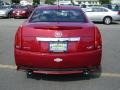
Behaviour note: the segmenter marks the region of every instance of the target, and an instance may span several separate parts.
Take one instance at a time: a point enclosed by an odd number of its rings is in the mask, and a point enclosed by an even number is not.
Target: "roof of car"
[[[102,6],[93,6],[88,8],[103,8],[109,10],[111,10],[107,8]]]
[[[79,9],[81,8],[77,6],[65,5],[46,5],[44,6],[40,6],[36,8],[38,9]]]

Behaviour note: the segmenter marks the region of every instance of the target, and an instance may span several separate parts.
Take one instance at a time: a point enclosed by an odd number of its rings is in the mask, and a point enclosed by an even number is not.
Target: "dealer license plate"
[[[67,50],[67,42],[50,42],[49,47],[50,47],[50,51],[55,52],[66,52]]]

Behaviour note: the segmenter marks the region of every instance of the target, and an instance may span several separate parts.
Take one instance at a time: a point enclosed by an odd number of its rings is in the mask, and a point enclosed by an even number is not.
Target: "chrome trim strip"
[[[80,37],[76,37],[68,38],[46,38],[40,37],[36,37],[37,42],[38,41],[42,41],[46,42],[51,41],[80,41]]]

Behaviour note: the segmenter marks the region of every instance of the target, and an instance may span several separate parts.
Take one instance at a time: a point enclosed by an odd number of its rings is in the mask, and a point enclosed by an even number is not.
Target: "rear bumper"
[[[88,68],[76,68],[62,69],[55,69],[41,68],[32,68],[28,67],[18,66],[17,70],[23,70],[28,71],[32,71],[33,73],[44,74],[58,75],[61,75],[59,74],[63,75],[67,74],[65,75],[70,74],[78,74],[85,73],[85,71],[96,72],[100,70],[102,68],[99,66]]]
[[[117,15],[113,17],[113,21],[120,21],[120,15]]]
[[[7,14],[0,14],[0,17],[7,17]]]
[[[99,67],[101,63],[101,55],[102,51],[101,49],[92,51],[76,53],[70,53],[58,54],[46,53],[32,52],[26,51],[15,49],[15,61],[18,68],[18,70],[29,70],[27,69],[33,70],[33,72],[45,74],[70,74],[81,73],[86,69],[94,70],[95,69]],[[54,59],[56,58],[62,58],[63,61],[61,62],[55,62]]]

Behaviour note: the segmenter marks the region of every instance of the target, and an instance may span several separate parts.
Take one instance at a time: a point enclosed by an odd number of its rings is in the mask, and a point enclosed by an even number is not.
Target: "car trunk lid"
[[[23,30],[22,35],[23,33],[22,49],[27,50],[38,52],[51,53],[62,53],[66,52],[67,53],[80,52],[84,51],[91,50],[94,48],[94,33],[93,26],[88,24],[89,23],[51,23],[53,24],[47,23],[35,23],[37,24],[30,23],[32,24],[28,24],[23,27]]]

